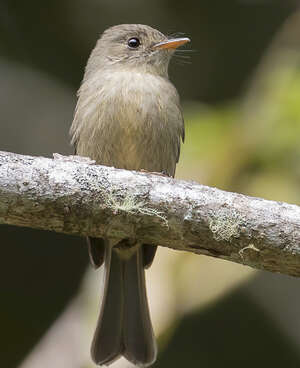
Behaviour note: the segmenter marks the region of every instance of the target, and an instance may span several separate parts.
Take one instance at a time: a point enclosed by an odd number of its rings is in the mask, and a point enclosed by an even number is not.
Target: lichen
[[[256,252],[261,252],[259,251],[261,250],[256,247],[255,246],[253,243],[250,243],[249,245],[239,250],[239,254],[240,256],[243,260],[244,262],[244,255],[243,253],[247,250],[252,250]]]
[[[231,241],[232,238],[236,238],[240,236],[241,226],[245,223],[245,218],[239,213],[233,209],[223,208],[216,211],[211,211],[209,218],[209,227],[212,233],[215,240],[218,241]]]
[[[137,200],[135,196],[131,194],[129,194],[123,198],[119,198],[110,190],[105,196],[104,200],[106,205],[110,207],[115,212],[123,212],[131,214],[140,214],[150,216],[155,216],[161,219],[168,228],[168,223],[167,219],[162,212],[156,209],[147,207],[146,202],[141,200]]]

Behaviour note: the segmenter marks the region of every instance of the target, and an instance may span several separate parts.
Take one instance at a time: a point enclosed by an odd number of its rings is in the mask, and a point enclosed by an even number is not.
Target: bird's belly
[[[102,130],[95,134],[93,139],[98,143],[90,145],[99,148],[88,154],[89,157],[96,160],[97,163],[118,168],[122,168],[130,170],[139,170],[143,169],[149,171],[156,172],[160,172],[164,171],[172,175],[175,167],[174,153],[170,146],[172,142],[167,142],[170,138],[165,130],[158,124],[141,121],[136,116],[134,124],[120,120],[110,122],[110,128]]]
[[[99,98],[89,101],[88,112],[80,118],[85,122],[79,127],[77,154],[91,157],[99,164],[132,170],[164,171],[170,175],[174,175],[179,149],[182,132],[182,115],[175,98],[171,100],[169,94],[171,86],[167,80],[149,75],[142,75],[138,73],[116,73],[106,81],[105,86],[99,93]],[[114,79],[118,77],[118,82]]]

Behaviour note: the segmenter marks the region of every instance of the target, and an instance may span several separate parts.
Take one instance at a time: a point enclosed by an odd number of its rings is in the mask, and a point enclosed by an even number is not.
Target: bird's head
[[[110,28],[105,31],[97,42],[96,46],[91,55],[88,65],[89,71],[94,71],[100,68],[110,68],[116,67],[141,69],[148,72],[158,74],[163,76],[167,76],[169,62],[176,48],[190,41],[188,38],[169,38],[157,30],[149,26],[137,24],[122,24]]]

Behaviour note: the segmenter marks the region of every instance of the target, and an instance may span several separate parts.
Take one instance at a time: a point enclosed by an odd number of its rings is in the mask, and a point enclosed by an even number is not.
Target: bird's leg
[[[71,162],[82,163],[92,165],[96,163],[96,161],[91,159],[88,157],[81,156],[77,155],[71,155],[65,156],[58,153],[53,153],[53,157],[55,161],[56,160],[67,162]]]
[[[165,176],[170,177],[172,176],[168,174],[166,170],[164,170],[161,172],[154,172],[142,169],[138,171],[141,171],[139,172],[154,174],[160,176]]]

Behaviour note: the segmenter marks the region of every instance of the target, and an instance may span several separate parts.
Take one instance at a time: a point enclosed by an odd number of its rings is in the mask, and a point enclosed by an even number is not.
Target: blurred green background
[[[192,39],[190,58],[174,58],[170,67],[170,76],[181,95],[186,123],[186,137],[176,177],[195,180],[203,184],[274,200],[300,204],[300,15],[297,11],[297,1],[277,0],[178,1],[156,0],[145,2],[133,1],[68,0],[36,1],[0,0],[0,100],[1,122],[0,149],[25,154],[51,156],[53,152],[72,154],[68,133],[76,101],[76,90],[79,86],[87,58],[101,32],[110,25],[125,23],[146,23],[168,34],[180,31]],[[263,367],[300,367],[300,355],[299,280],[209,258],[160,248],[153,266],[147,273],[150,303],[155,331],[158,337],[160,354],[154,367]],[[1,226],[0,310],[1,340],[0,367],[82,368],[93,367],[89,357],[89,347],[98,312],[100,273],[89,269],[84,239],[41,231]],[[122,359],[112,366],[129,367]]]

